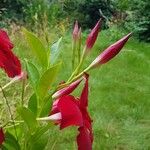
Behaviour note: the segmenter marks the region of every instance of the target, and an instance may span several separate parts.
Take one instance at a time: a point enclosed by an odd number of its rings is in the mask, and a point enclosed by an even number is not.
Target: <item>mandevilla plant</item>
[[[8,115],[7,121],[0,125],[0,144],[3,150],[16,150],[25,149],[23,150],[45,149],[49,138],[47,132],[50,132],[52,121],[55,125],[59,125],[61,130],[70,126],[75,126],[78,128],[76,141],[77,141],[78,150],[92,150],[93,137],[92,124],[92,120],[88,111],[88,92],[89,87],[88,83],[89,79],[89,72],[90,70],[101,66],[109,61],[118,54],[131,35],[130,33],[111,45],[105,50],[85,69],[81,70],[84,61],[92,49],[100,31],[101,21],[100,19],[87,37],[84,48],[81,55],[81,31],[76,20],[72,36],[72,68],[73,70],[71,75],[66,82],[63,82],[58,85],[54,84],[62,63],[57,61],[60,53],[59,48],[62,38],[52,45],[50,49],[42,43],[40,39],[32,33],[24,29],[22,31],[27,43],[28,44],[33,55],[36,59],[36,61],[32,62],[25,58],[26,69],[24,71],[19,60],[12,50],[13,45],[5,31],[1,29],[0,32],[0,67],[6,72],[7,76],[11,79],[9,83],[2,87],[0,85],[0,90],[3,95],[6,104],[10,115],[10,120]],[[25,93],[25,84],[28,80],[33,90],[32,96],[25,102],[22,96],[20,105],[16,108],[17,112],[12,111],[4,89],[18,81],[23,81],[22,95]],[[83,88],[79,97],[76,97],[70,94],[79,86],[82,81],[84,83]],[[74,64],[78,61],[78,65]]]

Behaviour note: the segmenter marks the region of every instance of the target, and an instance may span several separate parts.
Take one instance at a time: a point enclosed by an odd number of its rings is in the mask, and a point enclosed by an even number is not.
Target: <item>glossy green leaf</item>
[[[23,28],[23,32],[28,43],[33,53],[36,57],[39,62],[42,66],[42,67],[46,68],[48,66],[48,62],[47,51],[45,47],[38,37],[32,33],[27,30],[28,29]]]
[[[59,67],[60,69],[60,65],[62,63],[60,63],[56,65],[55,65],[47,70],[43,75],[41,78],[37,87],[37,92],[40,100],[45,98],[48,92],[48,91],[50,88],[52,84],[55,80],[58,73]]]
[[[60,54],[60,44],[62,40],[62,36],[59,40],[52,45],[50,55],[50,60],[51,64],[54,64],[57,60]]]
[[[35,93],[30,97],[28,104],[28,108],[35,114],[36,117],[37,113],[37,97]]]
[[[31,131],[32,132],[36,129],[37,125],[36,116],[31,110],[25,107],[22,107],[18,109],[18,111],[20,115],[24,121],[27,125],[28,127]]]
[[[40,77],[39,71],[38,70],[34,64],[30,62],[26,61],[26,65],[29,78],[30,81],[33,88],[36,89],[37,83]]]
[[[51,109],[52,103],[53,102],[51,97],[46,97],[48,98],[45,98],[43,105],[43,107],[41,109],[40,117],[44,117],[49,115]]]
[[[31,136],[28,140],[30,144],[30,149],[32,150],[41,149],[39,150],[44,150],[44,148],[45,148],[48,141],[48,134],[46,133],[50,127],[50,124],[47,125],[43,126],[42,126],[38,128],[37,129],[33,135],[31,135]]]
[[[4,148],[1,149],[5,149],[8,150],[6,149],[11,150],[21,150],[20,146],[18,142],[14,136],[14,135],[8,132],[6,132],[5,135],[5,141],[3,145]]]

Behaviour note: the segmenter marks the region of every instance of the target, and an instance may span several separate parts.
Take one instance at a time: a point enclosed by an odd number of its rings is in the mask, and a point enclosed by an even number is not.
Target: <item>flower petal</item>
[[[50,115],[52,115],[60,112],[58,106],[59,99],[58,99],[54,101],[52,107],[52,111],[51,109]]]
[[[19,59],[13,54],[11,50],[7,51],[4,51],[0,50],[0,67],[4,69],[8,76],[9,77],[14,78],[15,76],[19,76],[21,73],[21,65]]]
[[[118,54],[128,40],[130,38],[131,34],[130,32],[129,34],[125,36],[121,39],[119,40],[115,43],[110,46],[105,50],[91,63],[90,67],[95,67],[101,64],[107,63],[109,61]]]
[[[91,137],[91,141],[93,141],[92,130],[92,119],[91,119],[89,114],[87,110],[88,102],[88,86],[89,76],[88,74],[84,74],[85,84],[80,97],[80,107],[82,114],[83,118],[84,122],[83,120],[84,124],[84,128],[85,126],[89,131],[89,133]]]
[[[85,82],[84,87],[81,94],[80,99],[80,107],[85,108],[88,106],[88,85],[89,75],[88,74],[84,74],[84,78]]]
[[[78,106],[75,101],[76,101],[74,97],[69,95],[67,96],[65,96],[61,97],[59,101],[58,102],[58,106],[60,113],[61,111],[62,118],[60,126],[60,129],[62,129],[66,127],[74,125],[77,126],[83,126],[83,120],[81,112]]]
[[[0,145],[2,145],[2,144],[5,140],[5,136],[2,128],[0,128]]]
[[[79,130],[79,135],[77,137],[78,150],[92,150],[92,143],[90,137],[90,135],[87,129],[83,127],[81,127],[77,130]]]
[[[10,40],[7,34],[4,30],[0,29],[0,49],[4,50],[8,50],[13,48],[13,45]]]
[[[2,30],[0,30],[0,68],[4,69],[8,76],[9,77],[14,78],[15,76],[19,76],[21,73],[21,65],[19,60],[13,53],[11,49],[13,48],[13,47],[12,43],[11,43],[9,38],[6,32]]]

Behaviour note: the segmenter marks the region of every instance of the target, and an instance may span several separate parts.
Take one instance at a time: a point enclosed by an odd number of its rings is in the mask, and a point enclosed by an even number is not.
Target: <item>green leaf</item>
[[[47,51],[45,47],[38,37],[32,33],[27,30],[28,29],[23,28],[23,32],[30,47],[32,51],[41,65],[43,66],[41,67],[47,68],[48,64],[48,62]]]
[[[60,54],[60,44],[62,40],[62,36],[58,41],[53,44],[51,48],[50,57],[51,64],[54,64],[57,60]]]
[[[35,93],[30,97],[28,104],[28,108],[35,114],[36,117],[37,115],[37,97]]]
[[[50,88],[52,84],[56,78],[56,77],[58,73],[58,69],[59,71],[60,65],[62,63],[58,63],[60,64],[55,65],[47,70],[43,75],[41,78],[37,87],[37,93],[38,95],[40,100],[45,98],[48,92],[48,91]]]
[[[14,150],[20,150],[21,149],[19,144],[15,137],[13,136],[15,135],[13,135],[7,131],[5,134],[5,141],[3,145],[4,148],[2,149],[6,149],[11,150],[9,149]]]
[[[31,131],[32,132],[36,129],[37,125],[36,116],[31,110],[25,107],[22,107],[18,109],[18,111],[20,115],[24,121],[27,125],[28,127]]]
[[[44,150],[44,148],[45,148],[48,141],[48,134],[46,133],[50,127],[51,126],[49,123],[48,125],[42,126],[38,128],[37,129],[33,135],[32,134],[28,140],[29,144],[30,142],[30,149],[32,150],[41,149],[39,150]]]
[[[30,62],[26,61],[26,65],[29,78],[30,81],[33,88],[36,89],[37,83],[40,77],[39,71],[38,70],[34,64]]]
[[[48,116],[49,113],[51,109],[52,103],[53,102],[51,97],[46,97],[48,98],[45,98],[42,109],[41,110],[40,117],[43,117]]]

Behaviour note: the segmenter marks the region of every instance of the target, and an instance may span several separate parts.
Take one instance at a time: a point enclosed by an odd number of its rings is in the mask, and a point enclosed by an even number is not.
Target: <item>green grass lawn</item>
[[[89,106],[89,111],[91,115],[93,120],[94,142],[93,149],[96,150],[150,150],[150,44],[140,43],[134,39],[131,38],[127,44],[118,56],[107,64],[90,72],[90,83]],[[77,129],[76,127],[69,128],[59,131],[59,127],[55,126],[49,132],[50,139],[49,142],[50,147],[53,145],[53,150],[76,150],[76,145],[75,141]],[[105,48],[110,44],[114,42],[122,36],[122,31],[114,32],[107,30],[101,33],[97,41],[95,46],[91,52],[86,62],[86,66]],[[71,66],[71,53],[70,34],[63,38],[61,58],[63,61],[63,65],[61,70],[61,74],[58,79],[58,82],[62,80],[67,80],[70,74]],[[9,99],[12,105],[19,103],[20,98],[19,91],[22,90],[18,87],[19,83],[14,86],[12,93],[11,87],[6,90],[11,99]],[[19,40],[15,41],[16,45],[15,52],[22,58],[29,56],[29,48],[24,45],[20,44],[20,37],[15,37]],[[1,76],[1,84],[6,83],[6,79]],[[26,92],[27,95],[32,94],[28,88]],[[0,104],[4,107],[4,111],[7,109],[2,105],[2,100],[0,100]],[[6,113],[2,112],[1,116]],[[11,94],[13,94],[13,101],[12,98]],[[2,72],[0,76],[4,75]],[[49,149],[49,146],[47,146],[47,150]],[[16,92],[15,89],[19,89]]]

